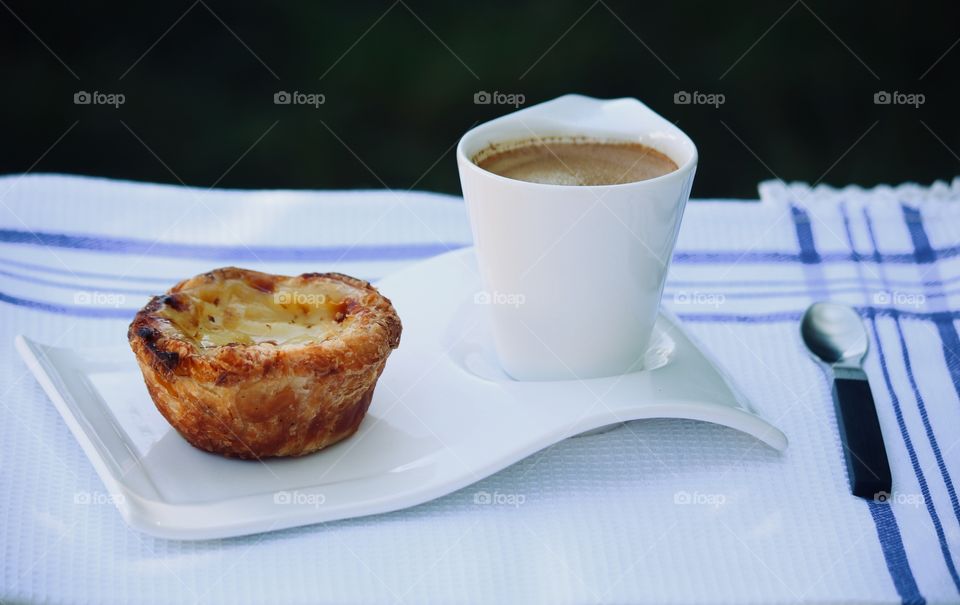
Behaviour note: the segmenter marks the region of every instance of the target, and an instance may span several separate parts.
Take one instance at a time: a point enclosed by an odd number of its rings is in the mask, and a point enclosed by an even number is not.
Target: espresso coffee
[[[646,180],[665,175],[678,169],[678,165],[666,155],[650,147],[634,142],[606,141],[584,138],[541,138],[534,140],[513,142],[490,146],[472,158],[474,163],[485,170],[504,177],[540,184],[581,186],[622,184]]]

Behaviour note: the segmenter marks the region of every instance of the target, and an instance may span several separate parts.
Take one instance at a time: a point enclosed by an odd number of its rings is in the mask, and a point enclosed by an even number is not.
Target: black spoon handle
[[[859,370],[837,371],[833,386],[833,394],[852,494],[864,498],[886,500],[892,490],[891,473],[872,393],[865,374]]]

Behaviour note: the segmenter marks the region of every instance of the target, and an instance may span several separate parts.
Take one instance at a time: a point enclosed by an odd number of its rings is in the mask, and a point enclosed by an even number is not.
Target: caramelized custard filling
[[[193,341],[198,347],[205,348],[234,344],[251,345],[269,343],[280,346],[313,343],[323,340],[351,321],[351,312],[357,306],[349,286],[339,286],[330,282],[294,285],[279,283],[273,291],[264,291],[242,280],[229,280],[215,285],[194,287],[166,296],[159,314],[174,324],[185,337]]]

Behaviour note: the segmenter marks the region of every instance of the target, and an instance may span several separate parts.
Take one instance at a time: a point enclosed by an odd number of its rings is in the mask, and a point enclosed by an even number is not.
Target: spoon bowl
[[[804,314],[801,323],[801,336],[806,346],[813,355],[823,362],[830,365],[841,364],[853,364],[858,365],[868,351],[868,337],[860,317],[855,310],[848,306],[835,303],[819,302],[810,306]]]

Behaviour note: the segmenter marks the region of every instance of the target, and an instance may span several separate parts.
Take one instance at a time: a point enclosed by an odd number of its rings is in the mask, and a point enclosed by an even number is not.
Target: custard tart
[[[311,273],[289,278],[228,266],[182,281],[163,295],[154,297],[135,317],[127,334],[155,406],[173,427],[194,447],[229,457],[252,458],[307,455],[344,439],[356,432],[370,404],[376,383],[391,352],[400,345],[401,323],[391,302],[365,281],[336,273]]]

